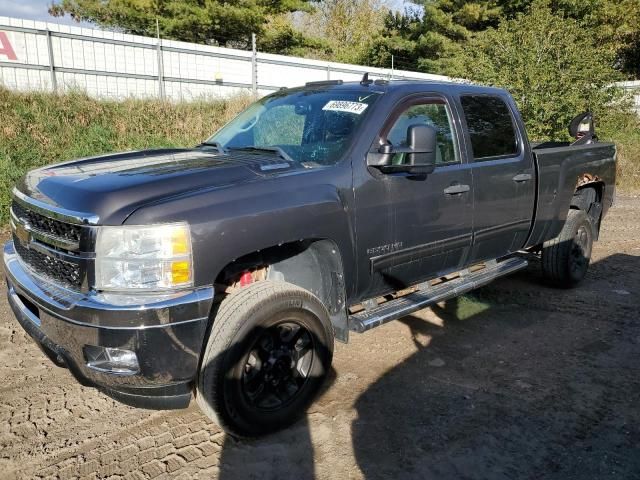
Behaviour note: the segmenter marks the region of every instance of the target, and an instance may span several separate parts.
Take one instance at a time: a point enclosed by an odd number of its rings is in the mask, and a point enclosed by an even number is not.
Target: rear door
[[[466,124],[465,135],[473,173],[474,237],[469,263],[498,258],[523,247],[529,232],[533,216],[535,189],[535,174],[532,155],[526,145],[526,137],[516,121],[515,106],[509,97],[496,94],[468,94],[460,96],[460,105],[463,119]]]

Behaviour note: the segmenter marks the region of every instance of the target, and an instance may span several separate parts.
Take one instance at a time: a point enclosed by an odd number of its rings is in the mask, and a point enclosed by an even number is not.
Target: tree
[[[447,73],[451,67],[451,61],[459,55],[462,49],[473,33],[499,24],[502,12],[502,6],[494,0],[416,0],[416,6],[408,6],[402,13],[390,11],[385,15],[383,34],[378,36],[372,43],[371,47],[362,58],[367,62],[377,66],[390,67],[392,54],[395,62],[401,68],[408,70],[418,70],[433,73]]]
[[[383,6],[382,0],[322,0],[315,4],[315,11],[302,16],[298,23],[301,29],[310,36],[321,39],[330,49],[330,60],[351,63],[359,63],[366,51],[370,48],[372,41],[383,27],[383,20],[386,10]]]
[[[422,8],[408,8],[403,13],[389,12],[385,18],[385,28],[362,58],[374,65],[388,67],[392,56],[401,63],[403,68],[436,73],[450,74],[458,56],[466,49],[473,36],[490,28],[496,28],[504,21],[512,20],[530,10],[533,0],[415,0]],[[609,50],[614,57],[616,69],[640,79],[640,0],[553,0],[547,5],[551,12],[560,19],[572,20],[589,31],[598,45]]]
[[[498,27],[477,33],[457,61],[456,73],[463,77],[509,89],[520,109],[532,139],[564,139],[568,136],[567,125],[576,114],[586,110],[593,111],[598,119],[622,107],[620,90],[610,86],[619,77],[613,66],[613,55],[609,49],[599,44],[593,31],[587,29],[576,20],[555,15],[551,9],[549,0],[534,0],[527,14],[517,14],[513,19],[504,21]]]
[[[278,15],[270,18],[262,33],[257,39],[257,48],[261,51],[278,53],[278,54],[312,58],[332,59],[334,57],[333,53],[332,46],[326,39],[306,35],[292,25],[289,19],[282,15]]]
[[[68,14],[74,19],[88,21],[104,27],[116,28],[128,33],[150,36],[155,36],[157,18],[163,38],[200,43],[208,43],[245,48],[251,46],[251,33],[261,34],[271,16],[296,11],[309,11],[312,7],[306,0],[116,0],[61,0],[52,4],[49,10],[50,14],[57,16]]]
[[[640,0],[559,0],[555,8],[557,12],[570,18],[574,18],[584,27],[589,28],[598,44],[606,48],[614,55],[617,69],[636,78],[640,78],[640,56],[637,52],[640,48]]]
[[[553,0],[548,4],[554,14],[563,18],[575,19],[583,28],[587,28],[602,47],[609,49],[615,57],[616,68],[627,74],[640,78],[640,56],[638,52],[640,45],[640,1],[636,0]],[[519,0],[515,2],[506,2],[503,6],[503,14],[508,18],[513,18],[514,14],[526,12],[533,0]]]

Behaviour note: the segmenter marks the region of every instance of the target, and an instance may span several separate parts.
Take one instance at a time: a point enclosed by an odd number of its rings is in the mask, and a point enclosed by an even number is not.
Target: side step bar
[[[401,297],[396,298],[369,309],[365,309],[349,316],[349,322],[350,330],[361,333],[388,322],[402,317],[442,301],[455,297],[489,283],[499,277],[509,274],[526,267],[528,263],[524,258],[514,257],[500,262],[487,262],[485,267],[472,273],[465,269],[461,272],[460,276],[433,286],[429,282],[419,285],[416,291]]]

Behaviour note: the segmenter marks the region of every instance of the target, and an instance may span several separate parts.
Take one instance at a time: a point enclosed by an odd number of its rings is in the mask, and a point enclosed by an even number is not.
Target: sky
[[[45,21],[77,26],[90,27],[93,25],[83,22],[79,24],[71,19],[68,15],[64,17],[53,17],[48,14],[48,9],[53,0],[0,0],[0,16],[6,16],[32,20]]]

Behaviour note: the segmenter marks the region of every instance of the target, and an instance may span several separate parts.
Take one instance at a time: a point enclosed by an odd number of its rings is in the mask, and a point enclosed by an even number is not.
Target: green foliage
[[[314,4],[314,11],[297,15],[295,22],[297,28],[316,41],[321,43],[324,48],[308,48],[305,56],[347,63],[360,63],[376,37],[382,30],[384,17],[387,11],[383,6],[382,0],[321,0]]]
[[[73,18],[140,35],[155,36],[157,19],[163,38],[200,43],[213,43],[229,47],[250,48],[252,33],[256,33],[261,51],[391,67],[392,54],[398,68],[448,74],[455,67],[456,59],[467,46],[472,36],[529,11],[534,0],[416,0],[417,7],[409,7],[401,14],[384,7],[383,0],[186,0],[55,0],[48,11],[55,16],[69,15]],[[640,77],[640,0],[551,0],[548,6],[557,18],[574,20],[615,57],[615,68],[631,76]],[[294,17],[286,17],[293,12],[298,14]]]
[[[575,20],[554,15],[546,0],[535,0],[527,14],[518,14],[514,19],[503,21],[497,29],[491,28],[475,35],[464,51],[457,59],[458,74],[463,77],[509,89],[518,104],[532,139],[563,139],[567,137],[567,125],[576,114],[586,110],[592,110],[597,117],[624,106],[620,101],[621,91],[609,86],[616,78],[616,73],[612,67],[611,53],[596,43],[592,35]]]
[[[153,100],[99,101],[77,92],[66,95],[58,95],[46,93],[15,93],[0,87],[0,205],[0,225],[6,222],[10,190],[18,179],[29,169],[70,159],[112,152],[160,147],[195,145],[205,139],[250,102],[248,97],[175,104]]]
[[[148,36],[156,36],[156,19],[162,38],[199,43],[215,44],[228,47],[251,48],[251,34],[256,33],[259,51],[348,62],[356,62],[368,48],[374,35],[381,29],[384,12],[378,0],[324,0],[317,2],[310,0],[203,0],[55,0],[48,11],[55,16],[70,15],[73,19],[88,21],[107,28],[113,28],[129,33]]]
[[[452,67],[451,62],[459,56],[473,32],[479,31],[498,25],[501,19],[502,7],[493,0],[419,0],[423,8],[418,9],[409,7],[402,13],[389,11],[385,18],[384,34],[375,39],[371,48],[364,57],[370,64],[390,68],[392,54],[398,67],[407,70],[418,70],[433,73],[449,73]]]
[[[360,59],[370,47],[373,39],[383,29],[383,21],[385,12],[379,0],[322,0],[317,7],[317,12],[312,19],[321,27],[321,36],[330,43],[336,62],[358,63]]]
[[[640,189],[640,116],[632,112],[628,113],[609,115],[604,118],[600,123],[597,133],[601,139],[614,142],[617,147],[618,170],[617,181],[618,187],[623,191],[633,191],[638,192]]]
[[[309,37],[293,27],[289,20],[283,16],[274,16],[269,22],[263,34],[257,38],[257,47],[259,51],[272,52],[285,55],[297,56],[311,58],[328,58],[332,57],[332,48],[328,41],[321,38],[313,37]]]
[[[591,27],[599,44],[607,48],[615,55],[617,67],[624,73],[633,77],[640,78],[640,0],[599,0],[582,22],[584,26]]]
[[[532,7],[533,0],[417,0],[423,9],[408,8],[402,13],[388,11],[385,21],[385,28],[362,58],[375,66],[390,67],[392,54],[400,68],[436,73],[451,74],[454,70],[457,57],[467,48],[474,34],[498,27],[502,22],[515,19],[518,15],[527,14]],[[548,5],[553,15],[559,19],[572,21],[591,36],[594,43],[610,53],[617,69],[631,76],[640,77],[640,0],[552,0]]]
[[[553,0],[549,5],[555,15],[564,18],[576,20],[582,28],[588,30],[595,42],[614,56],[617,68],[623,72],[632,76],[640,77],[640,58],[638,52],[640,45],[640,2],[636,0]],[[533,0],[521,0],[520,11],[527,11]]]
[[[447,70],[446,63],[448,59],[455,58],[461,49],[460,42],[467,38],[468,31],[460,26],[453,24],[452,19],[430,4],[424,10],[424,16],[420,10],[408,8],[402,13],[389,11],[384,20],[384,34],[377,37],[372,43],[371,47],[363,56],[364,62],[375,66],[391,68],[393,55],[394,67],[406,70],[416,70],[434,73],[441,73]]]
[[[69,15],[74,19],[88,21],[104,27],[116,28],[129,33],[150,36],[156,36],[156,19],[158,20],[162,37],[169,39],[199,43],[214,43],[225,46],[246,48],[251,46],[251,33],[262,34],[270,16],[289,12],[311,10],[307,0],[237,0],[229,2],[221,0],[61,0],[52,4],[48,12],[55,16]]]

